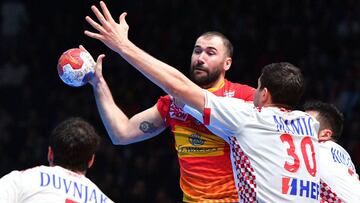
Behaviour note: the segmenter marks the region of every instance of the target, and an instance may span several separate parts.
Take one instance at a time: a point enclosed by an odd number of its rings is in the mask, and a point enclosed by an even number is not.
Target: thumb
[[[122,24],[126,26],[127,28],[128,26],[128,25],[125,18],[127,16],[127,12],[123,12],[119,17],[119,21],[121,25]]]
[[[102,75],[102,63],[103,59],[105,56],[106,55],[102,54],[98,56],[95,67],[95,72],[91,77],[89,80],[89,83],[93,86],[100,81],[100,80],[103,76]]]
[[[102,54],[98,56],[96,63],[95,72],[101,72],[102,70],[102,65],[103,59],[105,56],[106,55]]]
[[[105,54],[100,54],[97,59],[97,63],[102,63],[102,61],[105,56]]]

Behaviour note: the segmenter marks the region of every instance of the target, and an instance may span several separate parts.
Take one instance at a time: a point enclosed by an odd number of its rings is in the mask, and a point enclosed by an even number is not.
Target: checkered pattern
[[[337,196],[326,183],[322,181],[320,181],[320,192],[321,202],[328,203],[342,203],[342,202]]]
[[[230,145],[234,162],[233,165],[236,166],[236,170],[237,188],[240,200],[247,203],[250,202],[257,202],[256,197],[257,196],[256,189],[257,185],[256,184],[256,177],[254,174],[254,170],[251,165],[249,158],[245,155],[238,142],[236,138],[237,137],[229,137]]]

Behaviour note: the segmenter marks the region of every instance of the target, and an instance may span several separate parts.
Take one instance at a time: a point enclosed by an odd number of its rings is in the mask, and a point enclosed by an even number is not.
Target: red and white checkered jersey
[[[0,179],[0,203],[47,203],[51,202],[64,203],[78,203],[82,202],[112,203],[113,201],[108,198],[96,185],[83,175],[71,171],[58,166],[51,167],[45,166],[40,166],[22,171],[13,171]]]
[[[351,203],[360,202],[360,184],[359,177],[350,156],[345,149],[338,144],[332,141],[328,141],[324,142],[320,142],[319,145],[320,160],[319,161],[319,172],[322,183],[326,186],[322,190],[321,197],[328,202],[347,202]]]
[[[189,113],[202,122],[215,134],[220,136],[230,144],[231,150],[231,156],[234,176],[239,196],[240,202],[287,202],[308,203],[320,201],[320,178],[318,172],[318,140],[317,135],[319,127],[319,123],[312,117],[301,111],[291,111],[275,107],[256,108],[253,104],[247,103],[240,99],[228,98],[220,98],[205,90],[206,94],[206,104],[203,114],[188,106],[184,107],[185,111]]]

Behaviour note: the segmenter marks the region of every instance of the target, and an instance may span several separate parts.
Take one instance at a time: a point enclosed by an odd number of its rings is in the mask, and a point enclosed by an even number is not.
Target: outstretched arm
[[[88,36],[101,41],[107,46],[119,54],[127,61],[149,79],[160,87],[169,94],[183,102],[197,109],[201,112],[203,111],[205,100],[205,96],[204,91],[176,69],[159,60],[158,60],[139,48],[128,39],[128,31],[129,27],[125,19],[126,13],[122,13],[119,18],[119,23],[115,22],[104,2],[100,1],[101,13],[95,5],[91,7],[99,22],[100,23],[95,22],[91,17],[87,16],[86,19],[89,24],[99,32],[97,33],[86,31],[84,33]]]
[[[165,129],[165,125],[163,120],[156,106],[154,106],[144,111],[137,114],[129,119],[123,112],[116,104],[114,100],[110,90],[102,74],[102,61],[105,55],[100,55],[97,60],[94,77],[91,78],[90,83],[93,87],[93,90],[98,110],[104,125],[114,145],[115,144],[119,144],[123,145],[132,143],[137,142],[148,139],[157,135]],[[85,49],[81,45],[80,48]]]

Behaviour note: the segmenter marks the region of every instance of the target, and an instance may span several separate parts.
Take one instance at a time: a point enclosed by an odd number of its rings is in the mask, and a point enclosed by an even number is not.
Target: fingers
[[[93,12],[96,16],[97,18],[104,27],[107,23],[107,21],[103,15],[98,9],[97,7],[93,5],[92,7],[91,5],[91,8]]]
[[[111,15],[111,14],[108,9],[106,5],[103,1],[100,1],[100,6],[104,15],[104,16],[108,21],[113,22],[114,22],[114,20]]]
[[[95,32],[86,30],[83,32],[86,36],[99,40],[111,49],[118,52],[118,45],[125,40],[127,40],[129,27],[125,19],[127,13],[125,12],[120,15],[120,23],[115,22],[110,13],[106,5],[103,1],[100,1],[101,13],[95,5],[91,6],[92,11],[93,11],[97,18],[97,19],[93,20],[89,15],[85,17],[86,21],[96,30]]]
[[[84,47],[83,45],[79,45],[79,48],[84,51],[88,52]]]
[[[106,31],[101,25],[94,21],[91,17],[87,16],[85,18],[86,20],[90,25],[101,33],[105,33]]]
[[[104,41],[104,36],[100,34],[91,32],[86,30],[85,29],[84,34],[92,38],[97,39],[101,41]]]

